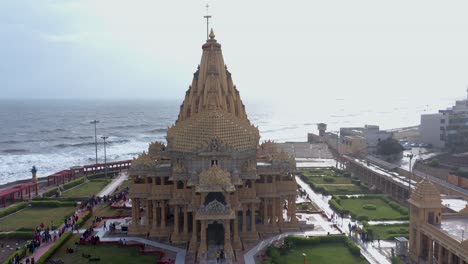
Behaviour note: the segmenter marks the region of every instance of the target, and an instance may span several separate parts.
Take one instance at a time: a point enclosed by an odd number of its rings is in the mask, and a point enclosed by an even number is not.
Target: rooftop
[[[462,235],[464,240],[468,239],[467,238],[468,234],[464,235],[462,231],[464,230],[468,230],[468,217],[462,217],[456,216],[458,217],[446,217],[442,218],[442,222],[440,226],[435,225],[435,227],[440,228],[442,231],[458,241],[462,242]]]

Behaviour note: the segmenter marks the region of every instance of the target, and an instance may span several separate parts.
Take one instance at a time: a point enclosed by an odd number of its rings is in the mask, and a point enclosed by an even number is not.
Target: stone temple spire
[[[181,106],[177,122],[183,121],[193,116],[206,110],[217,110],[227,112],[240,119],[248,121],[244,105],[241,100],[239,92],[234,85],[230,73],[225,65],[221,49],[221,45],[217,42],[212,28],[208,40],[202,47],[203,52],[200,64],[197,70],[194,74],[193,80],[191,85],[187,91],[184,101]]]

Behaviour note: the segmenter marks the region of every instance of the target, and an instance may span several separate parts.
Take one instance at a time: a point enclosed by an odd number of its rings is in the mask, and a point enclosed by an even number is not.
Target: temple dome
[[[214,33],[211,31],[210,38],[202,47],[203,52],[200,65],[194,75],[192,84],[187,91],[184,101],[180,107],[180,111],[175,125],[168,129],[167,134],[168,149],[173,151],[188,152],[193,152],[198,150],[215,138],[219,140],[234,150],[240,151],[253,150],[257,148],[259,138],[260,138],[258,129],[251,124],[246,115],[245,108],[238,91],[233,84],[230,73],[225,66],[220,44],[216,41]]]
[[[438,208],[442,206],[442,202],[440,197],[440,193],[431,181],[425,178],[423,180],[416,184],[416,186],[410,197],[409,202],[416,205],[420,207],[429,208]]]

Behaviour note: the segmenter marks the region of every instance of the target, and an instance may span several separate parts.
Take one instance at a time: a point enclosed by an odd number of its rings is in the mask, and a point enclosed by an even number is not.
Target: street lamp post
[[[303,263],[306,264],[307,264],[306,255],[306,253],[302,253],[303,257]]]
[[[99,123],[99,121],[98,120],[94,120],[89,124],[94,124],[95,136],[95,162],[97,165],[98,161],[97,146],[97,123]]]
[[[101,138],[103,139],[104,143],[104,157],[105,173],[105,178],[107,178],[107,164],[106,149],[106,139],[109,137],[107,136],[102,136]]]
[[[407,154],[407,158],[408,157],[410,161],[409,162],[409,170],[408,185],[409,191],[408,196],[410,196],[411,192],[411,187],[412,171],[413,171],[412,166],[412,159],[414,155],[412,154],[414,153],[409,153],[411,154]]]

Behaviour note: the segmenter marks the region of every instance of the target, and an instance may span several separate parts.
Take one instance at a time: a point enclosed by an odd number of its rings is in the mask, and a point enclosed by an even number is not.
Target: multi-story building
[[[167,130],[167,145],[160,143],[151,143],[147,152],[134,159],[129,172],[131,177],[130,196],[132,200],[132,222],[129,232],[135,234],[144,234],[162,239],[169,239],[173,243],[188,244],[189,253],[194,254],[198,262],[203,262],[211,257],[219,247],[223,247],[226,259],[231,260],[236,259],[236,252],[242,250],[246,240],[258,240],[259,234],[274,233],[298,229],[298,222],[296,218],[295,203],[297,185],[292,173],[295,169],[294,159],[279,151],[273,142],[266,142],[259,145],[259,130],[250,123],[238,91],[224,62],[220,45],[212,31],[202,48],[203,52],[200,65],[194,74],[192,83],[186,93],[176,123]]]
[[[408,201],[410,203],[409,250],[409,256],[412,263],[437,264],[468,264],[468,240],[465,233],[468,231],[468,205],[463,209],[457,213],[445,214],[443,210],[442,202],[440,194],[436,187],[428,179],[424,179],[416,185],[416,186]]]
[[[423,143],[430,144],[437,148],[445,149],[451,151],[466,151],[468,148],[468,96],[467,99],[456,101],[455,105],[445,110],[439,110],[439,112],[435,114],[431,114],[421,115],[421,123],[420,128],[421,140]]]

